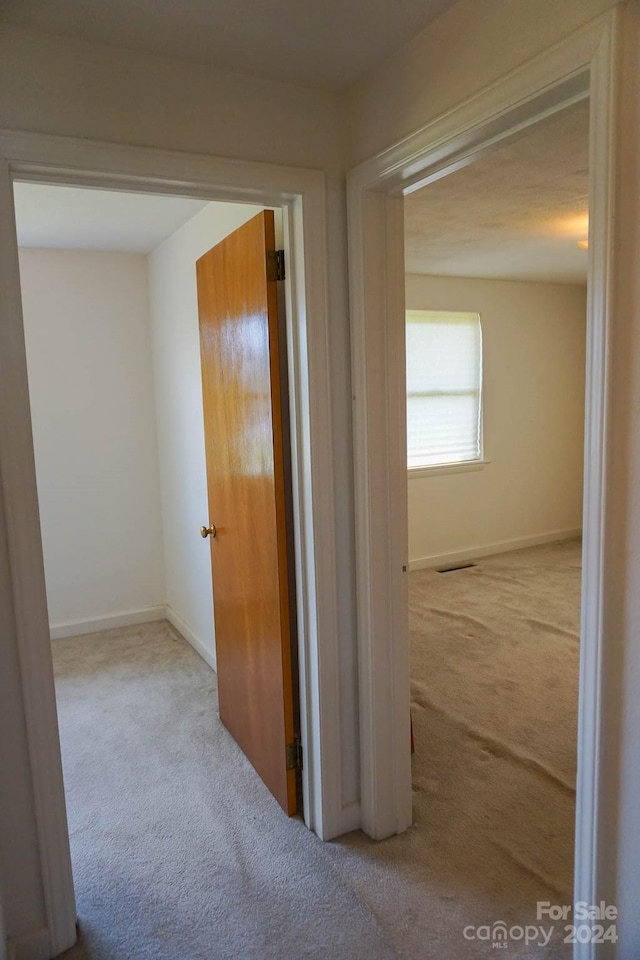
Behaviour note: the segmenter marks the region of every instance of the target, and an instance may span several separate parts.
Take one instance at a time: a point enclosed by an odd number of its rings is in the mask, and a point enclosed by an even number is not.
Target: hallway
[[[508,924],[535,924],[536,901],[570,902],[574,804],[575,695],[580,568],[579,542],[575,541],[486,558],[469,570],[447,575],[422,570],[411,576],[412,696],[416,746],[414,758],[414,827],[405,834],[377,844],[358,832],[324,845],[297,820],[287,820],[217,718],[215,675],[167,622],[153,623],[53,643],[73,863],[81,934],[79,945],[65,955],[70,960],[236,960],[296,960],[307,957],[328,960],[463,960],[487,957],[490,944],[464,938],[464,928],[503,920]],[[509,942],[511,957],[561,958],[571,956],[559,925],[548,946]]]
[[[168,623],[162,621],[53,643],[67,802],[81,942],[64,956],[69,960],[207,960],[309,958],[368,960],[391,960],[395,955],[386,945],[369,912],[334,871],[329,850],[300,821],[287,819],[217,719],[215,675]]]

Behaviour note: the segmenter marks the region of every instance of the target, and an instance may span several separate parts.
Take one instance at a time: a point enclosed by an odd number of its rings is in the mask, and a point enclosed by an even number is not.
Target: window
[[[414,469],[482,460],[482,335],[479,315],[475,313],[408,310],[406,316],[408,469]]]

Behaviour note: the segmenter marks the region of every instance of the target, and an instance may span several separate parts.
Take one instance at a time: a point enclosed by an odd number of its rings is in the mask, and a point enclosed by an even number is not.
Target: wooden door
[[[286,373],[279,327],[277,281],[269,279],[268,254],[275,249],[274,213],[266,210],[231,234],[197,261],[197,276],[209,510],[209,527],[215,526],[215,536],[210,536],[220,715],[222,721],[288,815],[297,812],[296,769],[290,769],[297,724],[297,675],[294,683],[293,618],[290,547],[290,500],[287,489],[289,445],[283,383]]]

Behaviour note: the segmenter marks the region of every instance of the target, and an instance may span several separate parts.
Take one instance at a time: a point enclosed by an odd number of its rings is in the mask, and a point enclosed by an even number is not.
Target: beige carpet
[[[580,556],[578,543],[565,543],[484,559],[471,569],[442,575],[428,570],[411,574],[412,692],[416,747],[414,759],[415,826],[404,835],[376,845],[358,833],[331,844],[322,844],[299,823],[285,818],[217,720],[215,676],[168,624],[152,624],[53,643],[81,941],[67,960],[200,960],[281,960],[302,958],[388,960],[392,958],[454,960],[497,955],[489,943],[464,938],[463,929],[502,920],[508,925],[535,925],[535,901],[570,902],[574,797]],[[570,957],[557,928],[548,946],[510,941],[508,957]]]
[[[537,926],[536,902],[570,904],[572,887],[581,547],[577,540],[484,558],[470,569],[442,574],[427,569],[410,575],[410,618],[412,665],[412,711],[416,744],[413,766],[415,826],[403,836],[376,845],[357,834],[338,844],[340,872],[376,915],[389,943],[401,957],[463,959],[496,956],[489,942],[464,940],[463,929],[504,920],[507,926]],[[562,943],[565,928],[557,923],[547,947],[510,940],[507,955],[512,958],[571,957],[571,947]]]
[[[396,956],[386,945],[367,908],[333,871],[326,847],[297,820],[287,819],[217,719],[215,675],[167,622],[56,641],[53,645],[73,867],[81,934],[80,943],[64,955],[67,960],[278,960],[285,958],[392,960]]]

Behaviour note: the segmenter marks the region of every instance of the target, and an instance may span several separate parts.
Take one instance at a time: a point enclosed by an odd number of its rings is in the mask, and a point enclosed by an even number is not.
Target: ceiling
[[[14,189],[18,242],[20,246],[148,253],[207,205],[207,201],[71,187],[15,182]]]
[[[584,102],[541,123],[467,167],[420,190],[405,199],[405,255],[407,272],[440,275],[572,283],[586,283],[587,253],[575,244],[587,235],[588,102]],[[31,183],[15,183],[16,216],[19,245],[148,253],[207,205],[207,201]]]
[[[407,272],[437,275],[573,283],[586,283],[587,251],[577,248],[577,241],[586,239],[588,226],[588,100],[533,126],[524,133],[465,168],[419,190],[405,199],[405,259]]]
[[[321,3],[308,0],[167,0],[67,0],[2,0],[0,20],[22,27],[206,64],[220,68],[298,84],[340,90],[353,83],[456,1],[448,0],[325,0]]]

